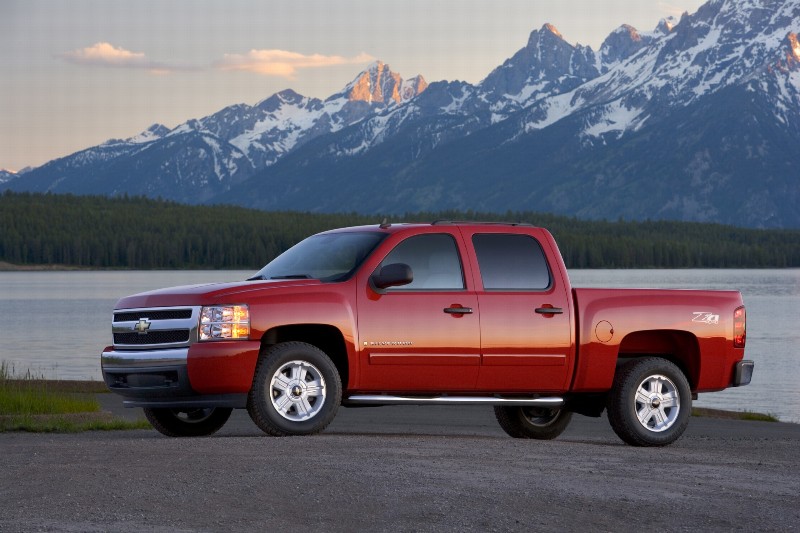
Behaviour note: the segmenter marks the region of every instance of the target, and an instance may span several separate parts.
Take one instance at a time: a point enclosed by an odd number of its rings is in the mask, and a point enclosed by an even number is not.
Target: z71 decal
[[[708,312],[693,312],[694,318],[693,316],[692,322],[695,322],[709,324],[719,324],[719,315]]]

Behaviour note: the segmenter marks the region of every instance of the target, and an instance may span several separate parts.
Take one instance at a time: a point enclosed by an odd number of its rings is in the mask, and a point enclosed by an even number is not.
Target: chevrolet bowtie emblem
[[[136,331],[141,335],[147,334],[147,332],[151,324],[147,318],[143,318],[138,321],[138,323],[132,328]]]

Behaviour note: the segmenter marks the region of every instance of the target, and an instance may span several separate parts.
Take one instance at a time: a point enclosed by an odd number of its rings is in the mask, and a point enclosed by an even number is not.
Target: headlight
[[[247,305],[229,305],[225,306],[215,306],[201,307],[199,337],[201,341],[226,340],[248,340],[250,329],[249,309]]]

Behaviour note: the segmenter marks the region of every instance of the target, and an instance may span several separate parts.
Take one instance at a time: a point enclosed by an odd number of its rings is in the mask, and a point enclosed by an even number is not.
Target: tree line
[[[7,192],[0,196],[0,261],[18,265],[63,265],[88,268],[155,269],[257,269],[295,243],[311,234],[338,227],[380,223],[384,217],[375,215],[289,212],[267,212],[231,206],[193,206],[141,197],[109,197]],[[447,220],[522,221],[548,228],[555,236],[567,266],[573,268],[743,268],[800,266],[800,230],[758,230],[711,224],[663,221],[590,221],[567,217],[527,212],[488,213],[446,211],[434,213],[418,213],[387,217],[390,222]]]

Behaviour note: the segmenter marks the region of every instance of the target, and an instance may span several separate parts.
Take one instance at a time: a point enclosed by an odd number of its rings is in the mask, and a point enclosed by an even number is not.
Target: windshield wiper
[[[292,275],[288,275],[274,276],[269,278],[270,280],[293,279],[315,279],[310,276],[311,275],[303,274],[290,274]]]
[[[264,277],[260,275],[257,275],[250,278],[247,278],[246,281],[264,280],[265,279]]]

